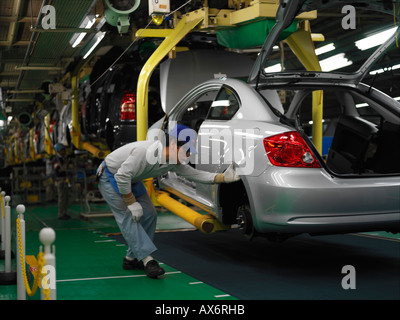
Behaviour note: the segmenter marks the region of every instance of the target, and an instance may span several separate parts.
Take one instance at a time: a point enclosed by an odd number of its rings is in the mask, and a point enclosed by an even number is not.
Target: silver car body
[[[208,81],[190,91],[170,113],[168,120],[172,123],[181,121],[181,116],[191,102],[209,90],[218,89],[225,86],[233,90],[238,97],[242,97],[239,111],[229,121],[213,120],[206,120],[202,123],[198,132],[197,147],[198,154],[195,168],[212,172],[223,172],[232,159],[237,165],[249,158],[253,161],[254,168],[242,168],[238,165],[237,171],[246,170],[245,174],[241,174],[241,180],[245,188],[251,210],[254,227],[258,233],[337,233],[374,230],[397,230],[399,226],[400,204],[400,180],[398,176],[361,178],[337,177],[324,168],[292,168],[278,167],[271,164],[266,154],[263,143],[264,138],[295,129],[281,123],[279,117],[275,115],[250,85],[236,79],[224,79]],[[224,215],[233,213],[225,212],[220,202],[221,189],[226,185],[207,185],[191,182],[170,172],[166,177],[160,179],[161,188],[193,200],[212,212],[223,222]],[[254,130],[251,134],[252,145],[244,145],[238,152],[246,157],[233,159],[230,152],[233,148],[232,138],[235,134],[245,134],[246,129]],[[220,154],[218,163],[199,163],[203,153],[209,149],[211,140],[219,141],[220,145],[211,145],[217,150],[225,150]],[[215,135],[209,133],[215,128]],[[400,106],[396,101],[398,111]]]
[[[378,90],[369,87],[359,82],[368,69],[366,64],[357,75],[347,76],[331,74],[315,73],[310,76],[292,73],[273,76],[262,82],[265,100],[255,89],[256,84],[228,78],[207,81],[197,86],[186,94],[169,113],[167,119],[163,124],[163,129],[167,130],[177,122],[200,120],[191,126],[197,133],[197,155],[191,157],[191,161],[196,168],[216,173],[223,172],[233,161],[242,180],[233,184],[206,185],[187,180],[172,173],[159,178],[160,187],[193,203],[213,214],[222,222],[229,225],[234,225],[238,217],[241,224],[251,225],[251,229],[244,232],[249,235],[258,234],[292,235],[302,233],[318,234],[355,232],[381,230],[396,232],[400,231],[400,174],[375,174],[369,175],[337,174],[329,168],[313,146],[307,136],[300,134],[321,166],[316,168],[283,167],[272,164],[264,146],[264,139],[285,132],[299,131],[295,125],[296,113],[303,98],[304,92],[333,87],[344,98],[351,97],[364,99],[383,117],[389,122],[400,124],[400,104],[396,101]],[[187,112],[198,106],[207,95],[210,100],[222,88],[226,89],[236,98],[239,108],[229,119],[213,119],[210,112],[202,119],[186,117]],[[283,116],[275,110],[283,111],[277,96],[277,89],[290,87],[298,96]],[[355,105],[349,102],[345,114],[355,115]],[[367,64],[377,60],[377,55],[372,55]],[[162,122],[158,122],[152,129],[159,130]],[[248,215],[239,212],[246,210],[246,204]],[[389,46],[389,41],[380,48]]]

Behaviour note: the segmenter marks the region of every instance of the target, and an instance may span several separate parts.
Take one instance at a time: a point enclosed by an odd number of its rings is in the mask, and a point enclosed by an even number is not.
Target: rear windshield
[[[314,20],[310,20],[310,26],[317,55],[323,72],[348,73],[355,73],[381,44],[395,33],[398,24],[397,17],[389,14],[374,12],[357,8],[353,12],[344,10],[344,5],[339,5],[332,8],[318,10],[318,18]],[[269,73],[299,71],[306,71],[306,69],[293,52],[290,45],[290,37],[275,45],[272,53],[263,67],[263,73]],[[392,72],[392,71],[397,73],[400,68],[400,52],[399,47],[395,46],[387,53],[385,58],[377,62],[371,71],[371,76],[377,73]],[[299,22],[300,29],[304,26],[304,22]]]

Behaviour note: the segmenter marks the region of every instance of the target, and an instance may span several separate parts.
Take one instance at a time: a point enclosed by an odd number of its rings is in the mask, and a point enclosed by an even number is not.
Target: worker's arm
[[[135,197],[131,191],[129,194],[122,194],[122,196],[126,204],[132,215],[133,220],[136,222],[140,221],[140,220],[143,215],[143,210],[141,205],[137,202]]]
[[[232,163],[224,173],[219,173],[219,174],[198,170],[188,165],[184,164],[178,165],[174,171],[181,175],[190,179],[194,181],[208,184],[219,183],[228,183],[240,180],[240,177],[237,175]]]

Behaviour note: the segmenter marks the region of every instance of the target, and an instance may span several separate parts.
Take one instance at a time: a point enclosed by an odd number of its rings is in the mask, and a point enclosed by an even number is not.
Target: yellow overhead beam
[[[80,126],[79,121],[79,93],[78,88],[79,78],[79,74],[83,66],[79,66],[74,72],[71,78],[72,96],[71,106],[72,110],[72,127],[70,132],[72,144],[78,149],[82,150],[86,150],[99,159],[103,159],[110,151],[104,151],[99,149],[91,144],[92,143],[82,141]]]
[[[290,36],[285,40],[291,49],[293,51],[300,61],[308,71],[321,71],[319,60],[315,52],[315,48],[313,42],[310,29],[309,22],[305,21],[302,28],[301,28]],[[323,120],[323,90],[313,91],[312,119],[313,123],[312,138],[313,136],[313,143],[319,152],[322,153],[322,146],[323,128],[322,124]]]
[[[185,14],[172,31],[167,34],[164,40],[154,52],[144,65],[140,73],[137,86],[137,98],[136,102],[137,112],[137,141],[146,140],[148,121],[148,87],[150,78],[155,68],[161,61],[184,37],[188,33],[194,28],[203,20],[203,16],[200,16],[194,19],[192,16],[188,17]],[[143,30],[137,30],[136,35],[143,36]]]
[[[147,61],[142,69],[138,79],[136,109],[137,107],[137,141],[146,140],[148,119],[148,86],[151,75],[155,68],[168,53],[172,51],[177,44],[182,40],[185,35],[195,28],[203,30],[231,27],[241,24],[269,18],[275,18],[277,10],[279,6],[279,0],[255,0],[250,2],[250,5],[242,9],[236,10],[222,10],[205,7],[182,15],[175,13],[173,21],[174,29],[140,29],[136,31],[135,37],[139,38],[146,37],[155,37],[166,38]],[[304,12],[295,18],[303,20],[308,20],[317,18],[317,11]]]

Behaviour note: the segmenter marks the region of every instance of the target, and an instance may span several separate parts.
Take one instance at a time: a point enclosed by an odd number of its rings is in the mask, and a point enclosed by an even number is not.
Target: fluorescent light
[[[85,17],[85,18],[82,22],[79,27],[81,28],[90,29],[94,24],[96,20],[96,17],[93,15],[89,15]],[[75,33],[69,41],[73,48],[75,48],[83,39],[87,33],[85,32],[81,32],[83,33]]]
[[[368,73],[371,75],[379,74],[385,72],[398,69],[400,68],[400,64],[398,64],[391,67],[387,68],[383,68],[375,70],[374,70]]]
[[[345,58],[345,53],[341,53],[320,61],[320,64],[322,71],[326,72],[342,68],[346,66],[352,65],[352,61]]]
[[[399,101],[400,101],[400,96],[398,97],[393,98],[394,100]]]
[[[329,52],[335,50],[335,47],[333,43],[329,43],[331,44],[328,44],[322,47],[316,49],[315,51],[316,55],[321,55],[321,54]]]
[[[379,74],[385,72],[385,70],[383,69],[379,69],[369,72],[370,76],[371,75]]]
[[[106,32],[99,31],[95,36],[96,40],[95,42],[89,50],[85,55],[83,58],[84,59],[85,59],[89,56],[102,40],[104,37],[106,33]]]
[[[74,48],[82,41],[86,34],[87,33],[80,33],[76,40],[75,41],[72,45],[73,49]]]
[[[264,71],[265,72],[267,73],[278,72],[282,71],[282,68],[280,63],[278,64],[276,64],[272,66],[265,68]]]
[[[361,104],[356,104],[356,108],[361,108],[370,106],[366,103],[359,103]]]
[[[375,34],[366,38],[356,41],[355,44],[360,50],[366,50],[368,49],[382,44],[392,36],[397,28],[398,27],[393,27],[389,29]]]

